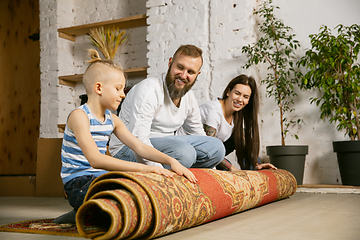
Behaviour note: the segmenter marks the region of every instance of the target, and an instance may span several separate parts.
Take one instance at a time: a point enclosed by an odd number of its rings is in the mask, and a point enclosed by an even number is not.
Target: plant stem
[[[278,80],[279,77],[278,76],[277,66],[278,62],[276,60],[275,62],[275,66],[273,67],[277,91],[277,93],[279,101],[280,120],[281,134],[281,142],[283,147],[285,144],[284,128],[283,117],[283,109],[282,102],[281,93]],[[273,17],[271,20],[271,25],[274,36],[276,35]],[[274,43],[276,50],[276,52],[279,52],[278,42],[277,38],[274,39]]]
[[[283,125],[283,112],[282,107],[280,102],[279,106],[280,110],[280,117],[281,133],[281,138],[282,146],[286,145],[285,144],[284,128]]]

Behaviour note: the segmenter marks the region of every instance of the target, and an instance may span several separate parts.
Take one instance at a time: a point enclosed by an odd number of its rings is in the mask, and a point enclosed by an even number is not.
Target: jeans
[[[97,177],[93,175],[85,175],[83,176],[77,177],[71,180],[64,185],[64,189],[66,193],[68,200],[70,204],[74,209],[76,212],[83,203],[86,194],[90,185]]]
[[[171,136],[155,138],[150,138],[151,143],[153,147],[162,152],[176,159],[184,166],[188,168],[212,168],[219,164],[223,160],[225,156],[225,149],[223,143],[218,139],[214,137],[193,135],[185,135],[183,136]],[[126,146],[125,146],[117,152],[113,157],[124,160],[133,162],[137,162],[137,161],[132,151]],[[163,163],[164,168],[170,169],[170,165],[164,165]]]

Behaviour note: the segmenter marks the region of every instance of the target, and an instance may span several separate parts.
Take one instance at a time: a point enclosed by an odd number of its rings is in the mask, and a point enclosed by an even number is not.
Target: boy
[[[96,50],[89,50],[92,59],[89,66],[85,72],[83,78],[83,82],[88,98],[88,102],[71,112],[68,117],[64,135],[61,154],[62,160],[61,176],[64,184],[64,188],[70,204],[74,209],[70,212],[55,219],[55,223],[75,222],[75,218],[76,212],[81,205],[91,183],[95,178],[109,171],[116,171],[149,172],[161,174],[170,178],[174,174],[164,168],[120,160],[106,155],[106,145],[111,134],[114,133],[119,139],[140,156],[147,159],[171,166],[172,170],[179,175],[183,175],[188,178],[194,184],[197,180],[193,173],[183,166],[175,159],[170,157],[143,143],[130,133],[122,121],[107,109],[116,110],[124,96],[125,78],[122,70],[110,60],[101,60]]]

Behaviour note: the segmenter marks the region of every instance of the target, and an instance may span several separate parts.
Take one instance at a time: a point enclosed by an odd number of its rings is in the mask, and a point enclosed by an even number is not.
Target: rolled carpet
[[[139,238],[150,239],[192,227],[271,202],[288,197],[295,193],[297,187],[296,180],[292,174],[285,170],[268,170],[231,172],[208,169],[190,169],[198,179],[198,184],[190,183],[186,178],[177,175],[171,178],[152,173],[112,172],[102,175],[95,180],[90,187],[83,204],[79,209],[76,216],[77,227],[80,234],[85,238],[104,239],[128,239]]]

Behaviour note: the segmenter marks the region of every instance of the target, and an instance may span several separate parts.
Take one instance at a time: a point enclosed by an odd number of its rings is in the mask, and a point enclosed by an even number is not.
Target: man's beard
[[[170,71],[171,67],[170,66],[166,75],[166,85],[171,99],[178,99],[184,96],[192,87],[195,84],[197,77],[192,84],[189,84],[187,80],[185,80],[185,86],[181,89],[176,88],[175,83],[176,79],[179,79],[184,80],[179,77],[171,77],[170,75]]]

